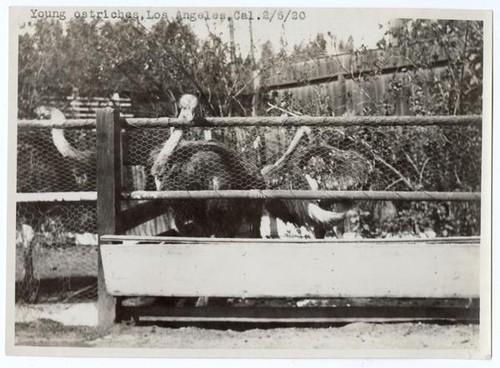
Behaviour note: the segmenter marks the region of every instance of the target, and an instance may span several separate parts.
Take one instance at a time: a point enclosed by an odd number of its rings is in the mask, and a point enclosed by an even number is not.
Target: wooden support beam
[[[404,322],[427,321],[457,321],[475,323],[479,323],[479,307],[478,299],[473,299],[473,303],[466,299],[458,306],[447,307],[443,306],[438,307],[432,306],[432,302],[426,303],[418,299],[411,299],[416,306],[394,306],[376,305],[380,299],[375,299],[370,305],[358,306],[347,306],[343,305],[324,307],[274,307],[259,306],[245,307],[239,306],[235,307],[225,306],[191,307],[186,306],[182,308],[157,305],[142,307],[123,307],[122,314],[123,321],[133,319],[140,321],[146,321],[150,320],[166,322],[181,322],[185,323],[194,322],[244,323],[267,324],[273,323],[290,325],[301,324],[328,324],[358,322]],[[466,307],[467,302],[472,305]],[[342,303],[342,299],[338,300]]]
[[[99,236],[114,234],[119,234],[121,229],[120,217],[121,209],[121,131],[118,112],[110,108],[106,108],[97,110],[97,216],[98,232]],[[101,245],[99,240],[98,265],[98,315],[99,325],[104,328],[111,326],[115,319],[115,300],[107,291],[104,276]]]

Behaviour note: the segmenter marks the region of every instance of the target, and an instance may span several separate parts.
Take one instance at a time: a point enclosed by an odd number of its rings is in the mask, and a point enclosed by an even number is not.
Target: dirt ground
[[[203,349],[351,349],[472,349],[478,348],[479,338],[479,326],[472,324],[443,325],[416,323],[396,323],[392,324],[374,323],[352,323],[340,327],[318,328],[295,328],[251,329],[242,331],[209,329],[193,327],[170,328],[155,326],[136,326],[117,324],[108,330],[102,331],[92,327],[66,327],[60,323],[49,320],[38,320],[33,322],[16,324],[16,345],[31,346],[111,347],[129,348],[180,348]]]

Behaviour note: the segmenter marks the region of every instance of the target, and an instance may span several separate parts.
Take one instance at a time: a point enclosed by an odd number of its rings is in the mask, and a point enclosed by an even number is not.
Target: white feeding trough
[[[100,246],[107,292],[115,296],[175,296],[262,297],[382,297],[413,298],[479,298],[480,275],[479,242],[478,237],[403,240],[354,240],[348,241],[306,240],[216,239],[120,236],[102,236]]]

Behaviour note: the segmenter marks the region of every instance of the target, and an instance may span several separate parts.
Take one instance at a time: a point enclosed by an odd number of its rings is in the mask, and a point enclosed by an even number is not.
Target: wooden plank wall
[[[355,56],[348,54],[339,55],[291,64],[285,70],[277,73],[270,72],[271,76],[262,83],[269,90],[276,90],[280,96],[285,92],[292,93],[299,101],[315,101],[319,90],[328,97],[328,104],[335,116],[341,116],[347,112],[356,115],[361,115],[364,107],[371,103],[382,103],[392,79],[403,77],[404,71],[414,68],[408,61],[402,58],[394,58],[383,67],[378,75],[371,77],[361,83],[353,79],[353,75],[356,79],[362,74],[370,74],[377,69],[375,65],[380,50],[370,50],[367,54]],[[407,101],[401,101],[395,108],[395,115],[409,115]],[[446,57],[442,54],[436,61],[433,66],[434,72],[440,72],[447,63]],[[361,85],[364,93],[361,94]]]
[[[53,98],[49,98],[47,102],[52,105],[57,106],[65,105],[62,110],[68,119],[95,119],[97,115],[97,110],[103,108],[109,107],[112,105],[109,98],[101,97],[91,97],[69,96],[63,99]],[[132,106],[130,98],[119,97],[115,101],[120,107],[122,117],[127,118],[135,117],[132,112]]]

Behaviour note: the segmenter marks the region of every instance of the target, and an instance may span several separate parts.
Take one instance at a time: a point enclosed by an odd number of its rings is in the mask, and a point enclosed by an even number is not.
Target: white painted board
[[[293,243],[266,241],[223,242],[194,240],[190,243],[184,239],[182,244],[101,244],[105,280],[108,291],[111,295],[256,297],[425,297],[430,298],[479,297],[479,245],[476,241],[444,242],[419,242],[411,243],[390,241],[334,242],[303,242]]]

